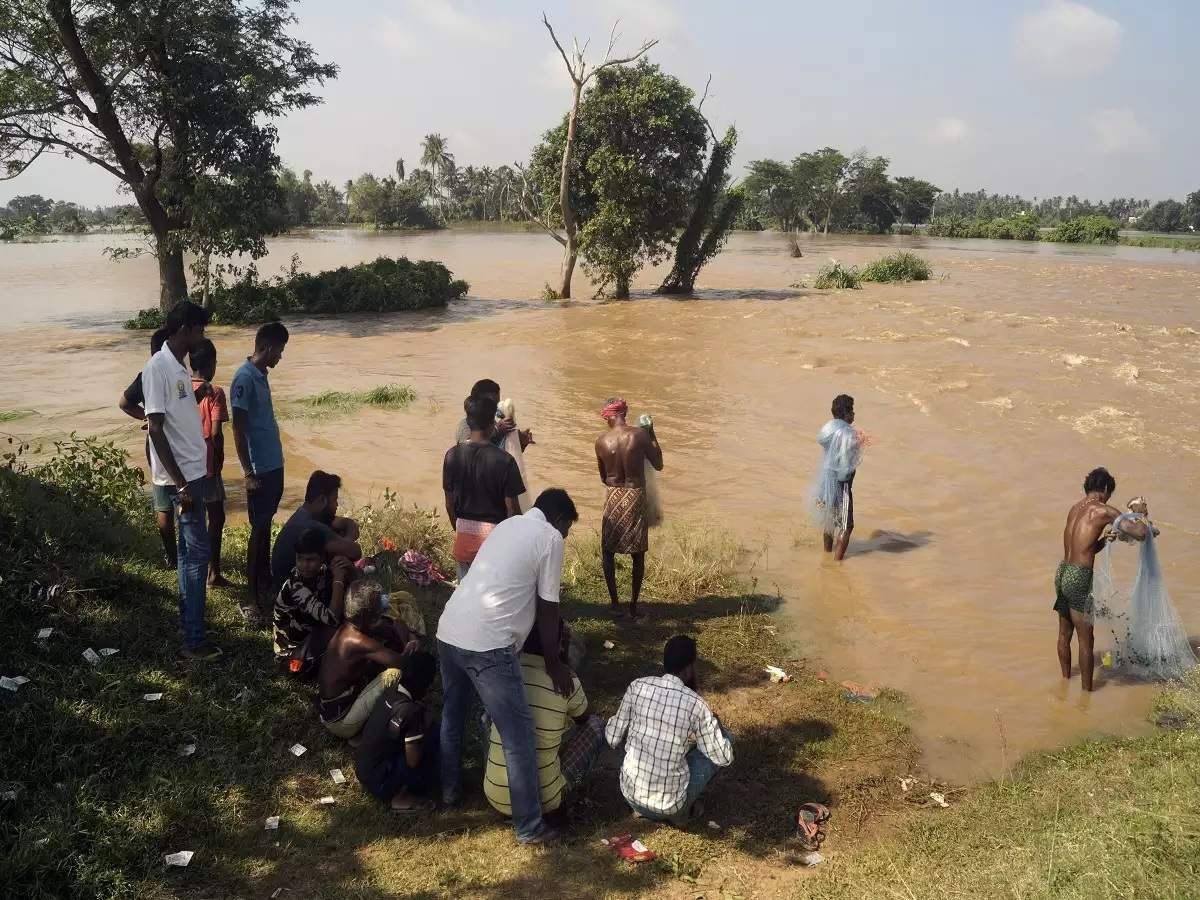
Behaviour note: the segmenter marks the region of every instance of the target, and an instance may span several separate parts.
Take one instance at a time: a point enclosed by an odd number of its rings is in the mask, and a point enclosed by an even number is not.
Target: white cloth
[[[529,488],[529,483],[518,428],[514,429],[505,435],[500,446],[514,458],[526,489],[517,499],[522,513],[528,512],[533,502]],[[514,402],[510,399],[504,399],[497,407],[497,419],[507,418],[516,423]]]
[[[559,602],[565,541],[559,531],[548,523],[540,509],[535,508],[525,514],[504,520],[488,535],[466,574],[446,605],[437,625],[437,639],[458,648],[479,652],[511,647],[519,648],[534,626],[537,598],[550,602]]]
[[[827,534],[836,534],[846,529],[845,485],[862,462],[862,446],[857,432],[851,425],[843,420],[835,418],[826,423],[821,430],[817,439],[824,452],[820,470],[810,493],[809,506],[813,521]]]
[[[207,451],[198,410],[193,391],[191,374],[165,344],[148,362],[142,372],[145,415],[160,414],[164,416],[163,431],[179,469],[188,483],[205,477],[207,470]],[[152,479],[155,485],[169,486],[174,483],[158,456],[154,443],[150,440],[150,459]]]
[[[732,745],[705,701],[672,673],[661,676],[635,679],[626,690],[617,713],[607,724],[605,731],[606,742],[615,749],[625,742],[626,750],[620,774],[620,787],[625,798],[644,808],[666,815],[678,813],[685,804],[690,775],[686,757],[693,744],[717,766],[729,766],[733,759]]]

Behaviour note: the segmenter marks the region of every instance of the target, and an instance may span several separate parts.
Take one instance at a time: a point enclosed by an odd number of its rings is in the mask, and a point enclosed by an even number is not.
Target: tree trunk
[[[160,278],[160,305],[163,311],[167,312],[178,302],[187,298],[187,284],[182,250],[178,248],[169,248],[165,239],[159,239],[157,252]]]
[[[578,255],[577,222],[570,200],[569,187],[569,174],[576,134],[576,126],[583,85],[579,79],[575,79],[572,104],[568,119],[567,131],[560,174],[560,194],[559,199],[566,240],[561,274],[562,278],[558,294],[560,299],[570,299],[573,273]]]
[[[628,276],[624,275],[618,275],[615,282],[614,298],[624,300],[629,299],[630,293],[630,280]]]

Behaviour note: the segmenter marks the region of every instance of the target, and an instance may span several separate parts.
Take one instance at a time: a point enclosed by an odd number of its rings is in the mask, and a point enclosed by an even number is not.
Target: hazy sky
[[[460,165],[522,161],[540,134],[560,117],[569,101],[569,81],[539,19],[544,7],[561,37],[591,38],[590,59],[602,58],[613,20],[620,19],[621,50],[652,36],[661,40],[650,57],[698,91],[711,72],[712,86],[705,110],[718,130],[733,122],[741,134],[737,163],[768,156],[782,159],[829,144],[847,151],[863,147],[892,159],[892,174],[925,177],[941,187],[1047,195],[1179,197],[1200,187],[1200,86],[1194,77],[1194,36],[1200,32],[1198,0],[1001,0],[840,0],[836,3],[801,0],[602,0],[531,3],[519,0],[301,0],[299,32],[342,71],[324,90],[325,103],[280,122],[280,152],[286,164],[340,183],[365,171],[390,173],[398,156],[413,168],[423,134],[441,131]],[[0,183],[0,203],[15,194],[34,193],[92,204],[117,200],[113,178],[83,162],[43,158],[18,180]]]

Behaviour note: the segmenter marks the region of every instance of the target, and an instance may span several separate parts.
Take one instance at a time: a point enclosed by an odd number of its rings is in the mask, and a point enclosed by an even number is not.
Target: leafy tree
[[[312,212],[312,224],[319,225],[331,225],[346,221],[347,211],[343,193],[326,179],[315,186],[317,202]]]
[[[901,225],[907,221],[915,228],[919,224],[929,221],[940,189],[929,182],[913,177],[904,176],[894,179],[894,193]]]
[[[603,292],[611,289],[614,297],[627,298],[633,276],[643,265],[660,261],[667,255],[676,232],[685,226],[691,210],[690,202],[700,180],[708,134],[702,114],[692,105],[693,91],[645,60],[633,65],[601,69],[584,96],[577,118],[568,118],[546,134],[535,149],[530,169],[546,205],[540,212],[545,219],[561,226],[557,190],[568,131],[574,122],[574,147],[567,179],[569,187],[568,205],[579,226],[579,247],[585,263]]]
[[[745,194],[740,190],[728,191],[728,170],[737,141],[737,131],[730,126],[722,140],[716,142],[699,187],[691,216],[677,243],[673,268],[657,291],[663,294],[691,294],[700,269],[719,252],[745,203]]]
[[[441,205],[444,198],[439,189],[446,181],[448,172],[452,178],[455,168],[454,156],[448,150],[448,141],[438,133],[426,134],[422,146],[421,165],[427,169],[431,177],[428,183],[429,197]]]
[[[96,0],[86,3],[67,0],[0,0],[0,159],[14,178],[45,152],[77,156],[109,172],[131,190],[153,239],[160,269],[160,302],[164,309],[187,294],[182,251],[206,246],[224,252],[265,253],[264,237],[276,224],[269,212],[278,205],[276,134],[271,119],[320,102],[309,87],[336,75],[336,66],[319,63],[310,45],[292,36],[291,0]],[[200,207],[216,197],[221,203],[215,210]]]
[[[749,165],[749,173],[742,185],[747,204],[755,209],[758,215],[776,225],[780,230],[789,231],[801,225],[813,227],[800,201],[791,168],[784,163],[770,159],[753,161]]]
[[[1137,228],[1142,231],[1173,232],[1184,230],[1186,226],[1185,220],[1187,209],[1183,203],[1169,199],[1156,203],[1147,211],[1140,216],[1136,224]]]
[[[281,194],[283,217],[287,228],[301,227],[313,224],[313,214],[320,201],[316,188],[312,183],[312,173],[309,169],[304,171],[302,180],[298,179],[292,170],[285,168],[278,173],[278,182]]]
[[[878,233],[888,232],[897,219],[897,206],[893,184],[886,173],[890,161],[883,157],[868,157],[863,154],[852,157],[844,185],[845,202],[842,207],[842,217],[839,223],[841,230],[867,231]]]
[[[844,202],[847,182],[851,174],[851,159],[834,148],[827,147],[817,151],[799,155],[792,161],[792,175],[798,200],[805,209],[810,221],[823,223],[823,233],[828,234],[832,218],[839,204]]]
[[[1184,216],[1184,225],[1193,231],[1200,231],[1200,190],[1188,194]]]

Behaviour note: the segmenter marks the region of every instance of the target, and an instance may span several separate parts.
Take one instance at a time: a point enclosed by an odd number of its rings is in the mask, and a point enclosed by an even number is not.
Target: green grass
[[[874,261],[863,268],[859,273],[860,281],[882,283],[924,281],[929,280],[932,274],[932,267],[923,259],[910,252],[896,252]]]
[[[1143,235],[1131,236],[1121,235],[1117,241],[1122,245],[1139,247],[1178,250],[1200,251],[1200,236],[1185,236]]]
[[[818,270],[814,283],[814,287],[819,290],[838,289],[859,289],[861,280],[855,267],[846,267],[836,261],[832,261]]]
[[[409,386],[396,384],[386,384],[364,391],[347,392],[339,391],[327,391],[281,403],[280,418],[299,418],[322,419],[348,414],[364,407],[371,407],[388,410],[400,410],[408,408],[416,398],[416,392]]]
[[[24,409],[6,410],[0,409],[0,423],[5,423],[19,420],[35,414],[33,410]]]

